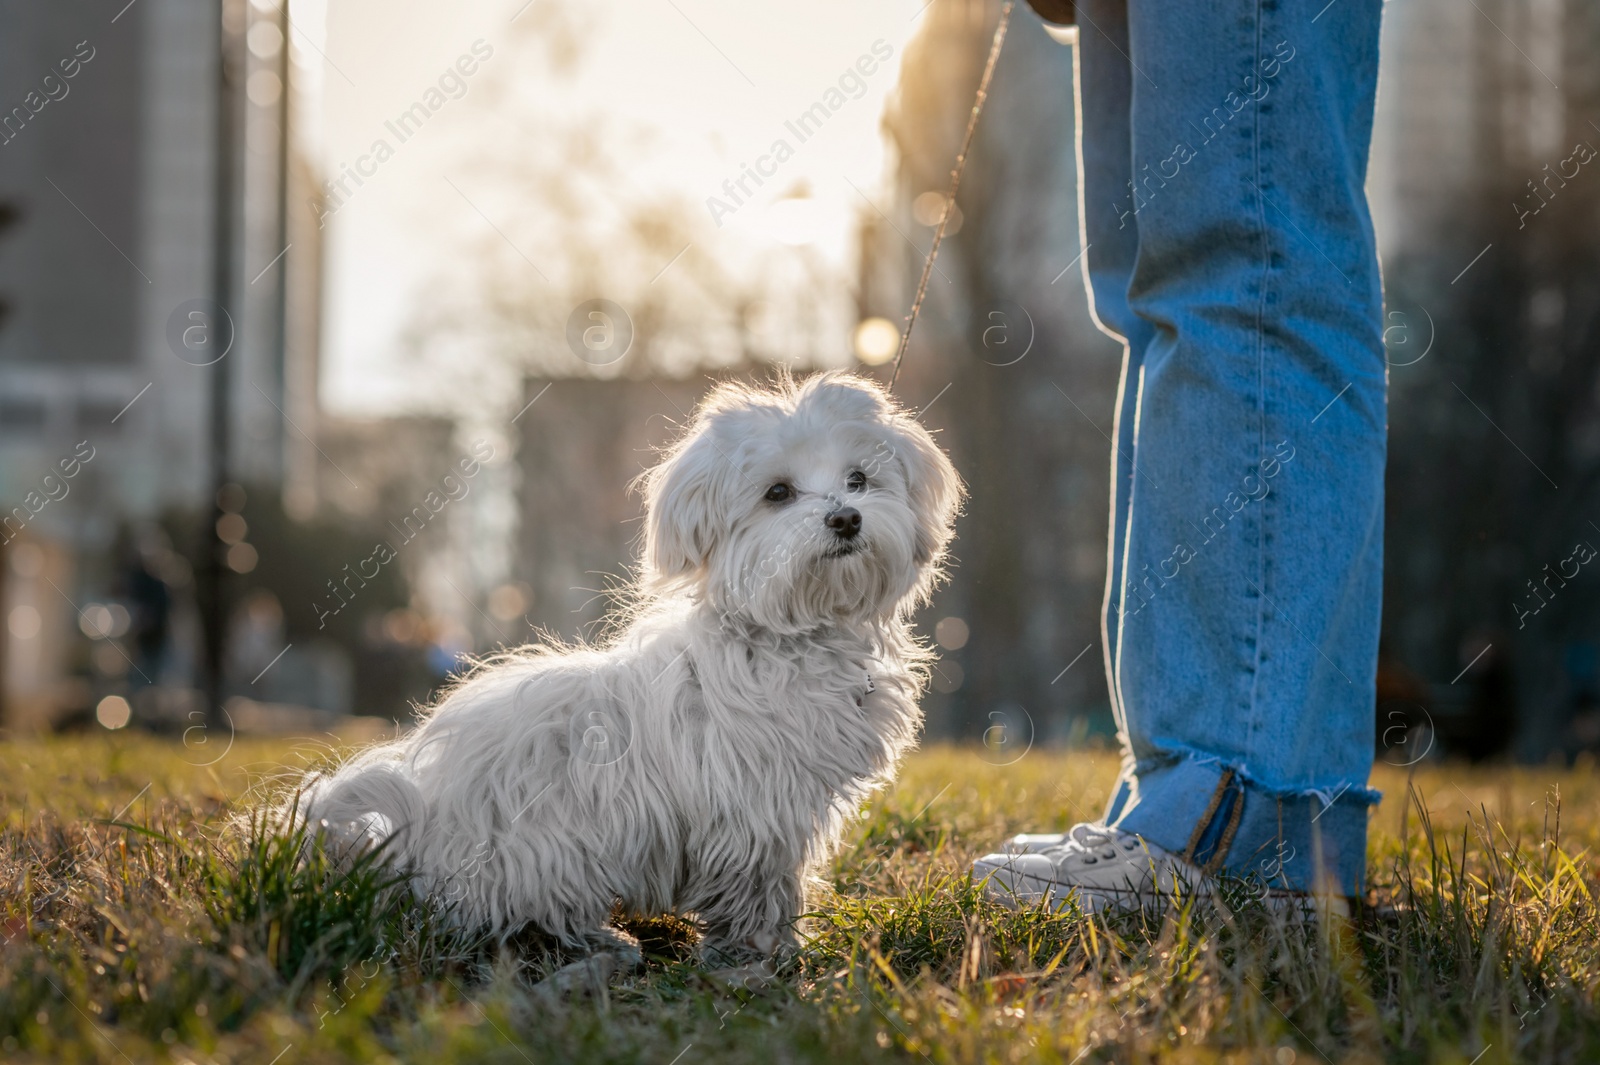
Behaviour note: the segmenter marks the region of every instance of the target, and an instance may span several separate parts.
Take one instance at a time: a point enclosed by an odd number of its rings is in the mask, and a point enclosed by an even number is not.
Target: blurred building
[[[0,521],[5,525],[0,600],[0,691],[7,725],[30,728],[69,706],[80,709],[106,679],[82,654],[87,603],[111,603],[141,549],[155,574],[175,581],[161,610],[188,615],[163,631],[189,641],[157,664],[129,662],[114,672],[189,687],[194,683],[196,624],[189,576],[158,558],[188,543],[158,545],[153,523],[164,513],[210,508],[210,389],[218,357],[229,361],[233,478],[289,491],[303,510],[312,474],[321,252],[319,231],[307,211],[284,211],[285,201],[304,204],[316,183],[302,152],[283,136],[285,48],[277,11],[242,2],[63,0],[47,4],[0,0]],[[231,251],[233,284],[225,316],[212,313],[217,188],[218,10],[238,45],[236,171]]]

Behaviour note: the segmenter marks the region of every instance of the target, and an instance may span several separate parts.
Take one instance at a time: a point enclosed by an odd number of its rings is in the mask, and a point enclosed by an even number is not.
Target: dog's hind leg
[[[643,952],[636,938],[614,927],[604,927],[584,937],[591,953],[584,957],[561,967],[534,987],[534,991],[563,997],[573,993],[596,993],[604,989],[615,974],[636,972],[643,967]]]

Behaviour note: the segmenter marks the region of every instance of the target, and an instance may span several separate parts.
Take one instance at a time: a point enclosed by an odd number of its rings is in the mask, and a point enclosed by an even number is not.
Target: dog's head
[[[767,390],[724,384],[703,401],[685,435],[643,479],[647,509],[642,562],[645,585],[657,591],[689,590],[722,611],[782,632],[804,631],[822,624],[887,618],[927,597],[939,575],[963,489],[952,465],[926,429],[898,407],[878,384],[852,375],[829,372],[797,384],[786,380]]]

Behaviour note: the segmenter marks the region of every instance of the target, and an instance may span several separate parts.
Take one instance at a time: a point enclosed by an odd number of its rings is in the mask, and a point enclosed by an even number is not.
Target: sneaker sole
[[[1060,912],[1075,894],[1084,913],[1098,913],[1106,910],[1129,911],[1161,905],[1165,900],[1131,888],[1116,888],[1075,884],[1066,885],[1018,871],[1008,864],[984,862],[980,860],[973,864],[973,878],[981,881],[987,897],[1016,908],[1036,905],[1042,901],[1049,903],[1052,911]]]

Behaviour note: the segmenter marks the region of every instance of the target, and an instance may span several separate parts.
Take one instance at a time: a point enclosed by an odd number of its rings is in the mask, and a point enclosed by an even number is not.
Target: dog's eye
[[[866,487],[867,481],[866,475],[861,471],[857,470],[850,473],[846,480],[847,488],[851,491],[861,491]]]
[[[768,488],[764,495],[765,500],[776,503],[788,502],[793,496],[793,489],[788,483],[778,482]]]

